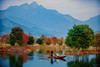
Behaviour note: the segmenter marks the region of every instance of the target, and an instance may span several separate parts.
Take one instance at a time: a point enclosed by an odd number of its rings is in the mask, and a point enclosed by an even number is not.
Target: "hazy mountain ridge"
[[[68,30],[68,29],[72,28],[72,27],[75,23],[76,25],[81,24],[88,24],[96,33],[96,31],[100,31],[99,28],[100,30],[100,15],[97,16],[89,19],[90,20],[85,21],[81,21],[76,19],[69,15],[64,15],[59,13],[55,10],[52,10],[44,8],[42,5],[38,5],[36,2],[32,2],[34,3],[28,4],[26,3],[22,5],[18,6],[12,6],[5,10],[0,10],[0,16],[1,14],[0,19],[0,27],[2,27],[2,31],[0,31],[0,33],[4,32],[6,33],[10,32],[11,28],[15,26],[21,26],[24,30],[26,33],[30,33],[35,36],[39,36],[43,34],[47,36],[56,36],[58,37],[65,36],[63,37],[67,36]],[[5,26],[7,23],[8,22],[14,26],[10,27]],[[6,20],[7,21],[2,21],[2,20]],[[5,24],[5,25],[2,24],[6,23]]]

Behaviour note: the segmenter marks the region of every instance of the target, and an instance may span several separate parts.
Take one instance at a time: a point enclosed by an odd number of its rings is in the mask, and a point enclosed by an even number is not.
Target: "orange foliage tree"
[[[94,46],[96,47],[100,47],[100,33],[97,33],[94,35],[95,37],[94,43],[95,42]]]
[[[49,45],[51,44],[52,39],[53,38],[49,37],[47,38],[46,39],[46,44]]]

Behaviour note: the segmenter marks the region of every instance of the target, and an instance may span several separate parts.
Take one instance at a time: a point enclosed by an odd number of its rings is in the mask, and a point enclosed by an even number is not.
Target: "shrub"
[[[26,43],[30,45],[34,43],[34,37],[33,36],[29,36],[29,41]]]
[[[62,39],[58,39],[58,44],[61,45],[63,44],[63,40]]]
[[[58,50],[60,51],[57,53],[62,54],[63,53],[62,50]]]
[[[40,37],[40,38],[44,44],[46,43],[46,39],[47,37],[43,35]]]
[[[14,36],[15,35],[10,34],[9,37],[9,43],[12,45],[10,46],[15,46],[16,40]]]
[[[37,44],[41,45],[42,43],[43,45],[43,40],[39,38],[38,40],[37,38]]]

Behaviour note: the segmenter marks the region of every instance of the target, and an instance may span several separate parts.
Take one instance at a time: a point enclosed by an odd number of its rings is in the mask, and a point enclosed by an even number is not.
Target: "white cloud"
[[[37,3],[42,5],[46,8],[50,9],[54,9],[63,14],[68,14],[80,20],[85,20],[89,19],[89,18],[97,15],[100,14],[100,9],[99,8],[100,4],[99,6],[100,1],[98,0],[3,0],[1,9],[5,9],[10,6],[19,5],[26,3],[30,3],[29,4],[33,2],[34,1],[38,2]]]

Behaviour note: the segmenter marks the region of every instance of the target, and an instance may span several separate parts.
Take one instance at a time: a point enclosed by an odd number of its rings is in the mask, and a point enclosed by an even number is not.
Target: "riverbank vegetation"
[[[41,48],[45,49],[45,48],[49,49],[53,49],[57,48],[56,50],[60,49],[64,49],[66,53],[64,54],[74,54],[78,52],[79,51],[80,53],[79,54],[83,53],[84,54],[93,53],[92,51],[91,53],[90,49],[92,46],[92,49],[91,50],[95,52],[94,53],[97,53],[95,54],[99,53],[100,53],[100,52],[98,52],[100,49],[100,33],[98,33],[94,34],[93,30],[87,25],[74,25],[72,29],[69,30],[68,35],[65,39],[63,37],[59,38],[58,38],[54,36],[50,37],[46,37],[45,35],[40,36],[42,37],[36,38],[33,36],[29,34],[24,33],[24,30],[20,27],[16,27],[12,28],[11,32],[8,35],[8,33],[4,35],[3,34],[1,39],[0,37],[0,51],[3,51],[4,49],[7,50],[8,48],[12,51],[13,51],[15,50],[11,50],[11,47],[20,52],[21,49],[22,48],[28,49],[29,53],[30,52],[34,49],[37,48],[37,49]],[[23,52],[28,52],[24,50],[23,50]],[[20,49],[18,49],[19,47]]]

